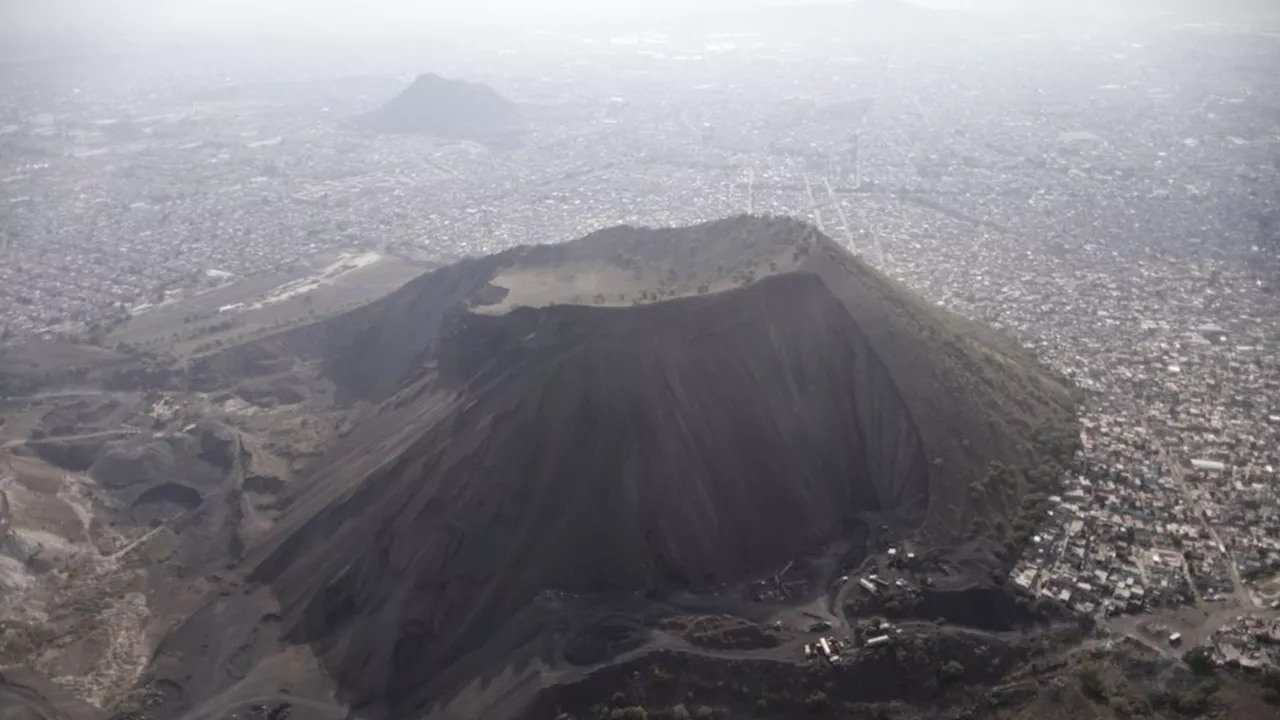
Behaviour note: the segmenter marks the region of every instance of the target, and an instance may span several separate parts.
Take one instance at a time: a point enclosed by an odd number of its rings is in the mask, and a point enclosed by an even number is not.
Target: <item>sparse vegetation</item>
[[[1051,422],[1039,425],[1030,437],[1036,464],[1029,467],[1017,467],[998,462],[991,463],[984,475],[971,483],[969,489],[970,505],[978,511],[970,515],[969,535],[992,538],[1006,569],[1011,566],[1041,524],[1050,506],[1048,499],[1063,474],[1070,466],[1079,444],[1078,432],[1072,423]],[[987,520],[994,510],[997,518],[993,523]],[[1008,513],[1008,521],[998,518],[1001,513]]]
[[[1280,705],[1280,669],[1276,668],[1271,668],[1265,674],[1262,679],[1262,685],[1264,689],[1263,698],[1268,704],[1275,705]]]
[[[1219,685],[1212,679],[1202,681],[1190,690],[1173,696],[1171,706],[1178,713],[1188,716],[1195,716],[1203,714],[1208,711],[1212,703],[1213,698],[1218,691]]]
[[[1088,665],[1081,670],[1078,676],[1081,690],[1086,697],[1095,702],[1102,704],[1107,704],[1109,698],[1106,686],[1102,679],[1099,669],[1093,665]]]
[[[806,697],[804,701],[805,708],[811,713],[820,713],[826,711],[830,705],[830,700],[824,692],[819,690],[813,692]]]
[[[1183,660],[1196,675],[1205,676],[1212,675],[1216,667],[1210,649],[1202,646],[1193,648],[1185,652],[1183,656]]]
[[[963,664],[953,660],[948,662],[943,665],[939,672],[939,677],[943,682],[948,683],[958,681],[964,677],[966,670]]]
[[[0,665],[13,664],[21,665],[29,661],[32,656],[55,638],[53,630],[43,626],[11,621],[0,621]]]

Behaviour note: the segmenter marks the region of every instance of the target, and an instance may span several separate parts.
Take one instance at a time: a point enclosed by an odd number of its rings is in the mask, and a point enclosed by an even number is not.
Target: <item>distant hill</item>
[[[445,78],[435,74],[419,75],[410,86],[379,108],[354,120],[355,126],[371,131],[387,133],[421,134],[489,143],[509,143],[517,140],[522,131],[523,123],[518,106],[486,85]]]

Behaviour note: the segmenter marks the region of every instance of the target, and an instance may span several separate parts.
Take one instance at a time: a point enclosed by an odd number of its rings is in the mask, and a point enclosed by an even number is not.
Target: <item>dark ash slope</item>
[[[769,567],[840,536],[859,511],[880,510],[919,524],[929,538],[952,537],[967,519],[966,488],[995,459],[1018,461],[1029,453],[1026,434],[1038,424],[1070,417],[1065,392],[1001,339],[919,301],[797,221],[737,218],[678,230],[612,229],[564,246],[520,249],[433,272],[378,303],[274,342],[320,357],[343,398],[384,401],[383,409],[334,447],[271,540],[254,554],[254,577],[275,587],[288,636],[311,643],[355,702],[399,703],[488,636],[543,588],[585,593],[709,584]],[[569,267],[593,277],[625,269],[634,306],[595,307],[552,296],[498,314],[481,314],[533,276]]]

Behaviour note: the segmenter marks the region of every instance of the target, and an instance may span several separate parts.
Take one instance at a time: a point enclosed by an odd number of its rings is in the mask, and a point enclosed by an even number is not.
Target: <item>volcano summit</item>
[[[151,713],[172,718],[206,700],[224,708],[249,686],[260,696],[283,681],[271,647],[308,646],[351,706],[386,711],[392,717],[521,717],[548,687],[577,681],[581,667],[655,647],[656,620],[692,597],[701,611],[751,616],[757,606],[745,584],[805,556],[834,558],[802,594],[812,601],[831,587],[837,567],[862,558],[869,533],[886,532],[924,548],[951,545],[975,518],[1012,513],[1022,489],[1004,487],[994,500],[975,500],[970,487],[994,463],[1029,463],[1035,429],[1072,421],[1067,390],[1000,336],[923,302],[847,253],[809,225],[790,219],[739,217],[678,229],[611,228],[563,245],[524,247],[432,271],[381,300],[334,318],[212,357],[194,372],[193,382],[265,368],[278,373],[282,355],[321,368],[340,404],[366,409],[282,501],[289,511],[243,555],[247,593],[218,599],[171,633],[156,655],[149,677],[182,689],[183,702]],[[700,642],[770,642],[726,620],[707,620],[686,634]],[[217,666],[238,645],[235,684]]]

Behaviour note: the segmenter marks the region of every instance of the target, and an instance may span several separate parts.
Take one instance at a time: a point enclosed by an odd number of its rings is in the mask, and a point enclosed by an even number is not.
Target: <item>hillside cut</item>
[[[356,119],[357,127],[378,132],[402,134],[420,134],[490,143],[517,141],[523,125],[518,106],[486,85],[445,78],[431,73],[418,76],[411,85],[379,108]]]
[[[1016,461],[1030,453],[1026,435],[1039,423],[1071,414],[1065,390],[1000,337],[923,302],[848,254],[808,225],[791,219],[740,217],[679,229],[611,228],[563,245],[522,248],[436,270],[382,300],[273,341],[321,362],[343,402],[377,402],[380,409],[331,447],[271,538],[249,556],[255,578],[273,585],[287,637],[309,642],[354,701],[395,704],[419,694],[428,681],[484,643],[543,590],[583,594],[706,588],[771,568],[846,535],[868,512],[891,518],[938,542],[959,535],[968,519],[967,488],[994,461]],[[218,362],[251,366],[259,349],[247,348]]]

